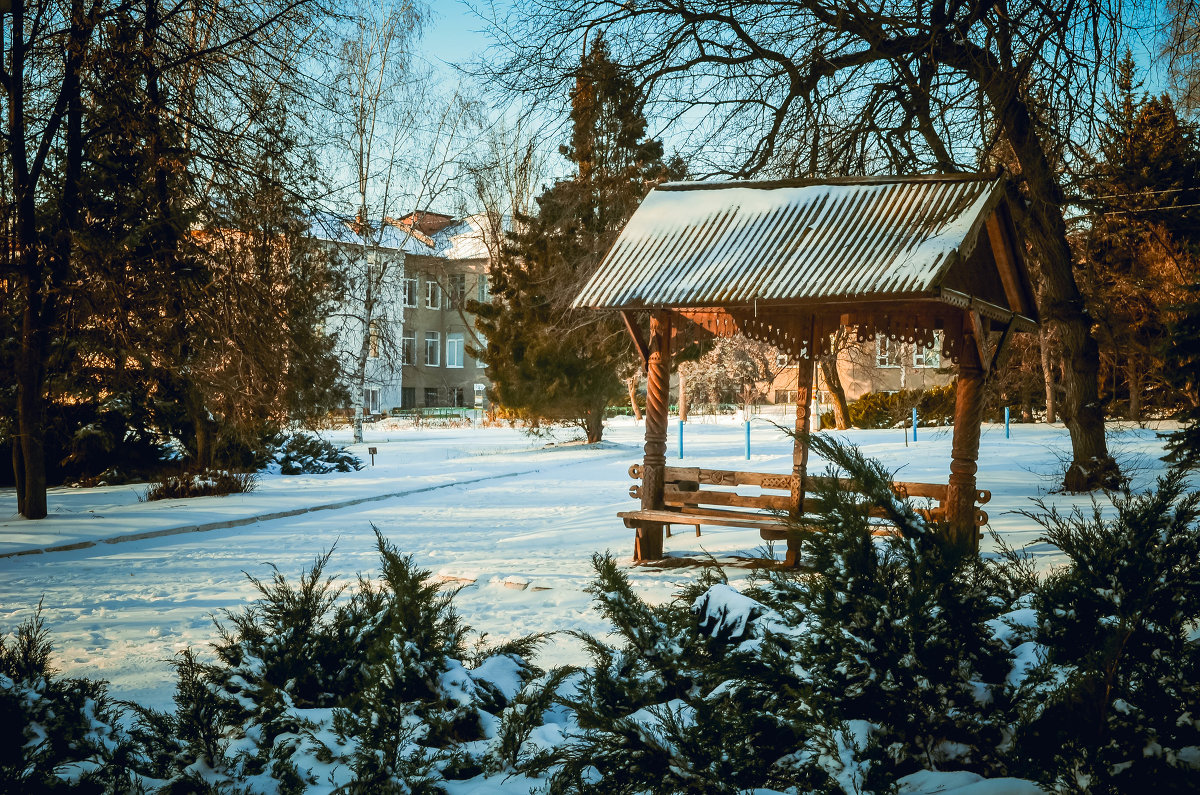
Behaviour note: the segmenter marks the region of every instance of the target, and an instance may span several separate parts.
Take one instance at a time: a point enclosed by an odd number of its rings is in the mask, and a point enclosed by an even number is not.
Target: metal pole
[[[684,420],[680,419],[678,424],[679,430],[678,439],[679,457],[682,461],[684,457],[684,441],[683,437],[684,431]]]
[[[751,456],[751,448],[750,421],[748,418],[745,422],[745,456],[746,460],[750,460]]]
[[[1006,439],[1010,438],[1010,429],[1009,425],[1010,421],[1010,409],[1007,405],[1004,410],[1004,414],[1005,432]]]
[[[914,443],[917,441],[918,415],[916,407],[912,407],[912,426],[913,432],[912,436]]]

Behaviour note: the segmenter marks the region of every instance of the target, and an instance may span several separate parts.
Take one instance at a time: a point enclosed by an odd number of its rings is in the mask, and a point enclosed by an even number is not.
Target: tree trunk
[[[1135,356],[1129,355],[1127,362],[1127,378],[1129,394],[1129,406],[1128,417],[1131,421],[1140,422],[1142,418],[1143,373]]]
[[[687,404],[686,381],[685,365],[682,363],[677,367],[678,381],[678,414],[681,422],[687,422]]]
[[[1099,348],[1090,331],[1092,325],[1073,273],[1071,252],[1062,211],[1065,200],[1033,118],[1014,78],[994,74],[981,81],[1019,163],[1028,195],[1028,209],[1024,219],[1027,235],[1040,262],[1042,276],[1041,317],[1056,328],[1064,350],[1063,375],[1064,399],[1063,411],[1072,442],[1072,461],[1062,484],[1069,491],[1077,492],[1120,486],[1120,473],[1106,446],[1103,410],[1098,395]]]
[[[588,444],[594,444],[602,441],[604,426],[604,421],[605,407],[601,406],[594,406],[588,413],[585,419],[585,431]]]
[[[373,321],[374,289],[373,279],[364,244],[363,259],[365,268],[364,275],[366,292],[363,304],[363,313],[361,329],[361,344],[357,355],[352,385],[351,400],[353,443],[359,444],[363,443],[363,417],[365,406],[365,390],[367,362],[370,354],[371,325]]]
[[[1054,376],[1049,334],[1046,328],[1039,328],[1039,345],[1042,371],[1044,382],[1046,406],[1046,423],[1054,423],[1056,419],[1056,385]]]
[[[24,515],[25,498],[24,485],[24,467],[21,443],[19,433],[14,433],[11,439],[12,447],[12,463],[17,501],[18,513]]]
[[[642,419],[642,415],[637,398],[636,385],[639,380],[637,374],[626,379],[630,403],[635,420],[639,421]]]
[[[828,390],[833,400],[833,410],[835,425],[838,430],[845,430],[849,428],[849,411],[845,391],[836,364],[836,351],[820,359],[820,366],[823,379]]]

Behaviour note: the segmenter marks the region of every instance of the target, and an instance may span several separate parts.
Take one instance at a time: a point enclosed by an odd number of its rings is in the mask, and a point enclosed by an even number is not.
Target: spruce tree
[[[1128,53],[1120,65],[1115,93],[1105,101],[1106,118],[1098,132],[1098,153],[1083,188],[1091,215],[1079,265],[1079,280],[1095,322],[1094,332],[1101,346],[1102,369],[1108,370],[1109,400],[1127,399],[1127,417],[1141,420],[1146,399],[1166,399],[1163,387],[1171,372],[1164,369],[1163,350],[1168,328],[1169,308],[1179,303],[1191,269],[1181,243],[1194,236],[1195,221],[1186,205],[1196,201],[1189,190],[1199,178],[1195,131],[1178,116],[1169,97],[1140,94],[1133,60]]]
[[[559,151],[576,167],[574,175],[553,185],[537,199],[538,214],[518,219],[520,229],[508,239],[491,272],[492,302],[471,305],[488,345],[472,353],[487,364],[493,402],[529,420],[573,421],[585,429],[589,444],[601,440],[605,407],[626,392],[616,370],[634,355],[618,316],[570,308],[570,304],[649,189],[666,178],[682,176],[680,166],[664,162],[662,142],[648,139],[637,87],[610,58],[604,39],[598,38],[580,63],[572,96],[572,140]]]

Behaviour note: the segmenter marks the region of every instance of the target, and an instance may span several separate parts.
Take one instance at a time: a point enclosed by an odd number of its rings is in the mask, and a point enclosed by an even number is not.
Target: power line
[[[1177,205],[1162,207],[1146,208],[1112,211],[1102,214],[1108,216],[1137,213],[1158,212],[1200,207],[1200,203],[1191,203],[1193,204]]]
[[[1199,190],[1200,186],[1189,187],[1155,190],[1148,190],[1096,196],[1089,198],[1096,199],[1105,199],[1120,198],[1134,196],[1147,196],[1158,195],[1181,192],[1189,190]]]

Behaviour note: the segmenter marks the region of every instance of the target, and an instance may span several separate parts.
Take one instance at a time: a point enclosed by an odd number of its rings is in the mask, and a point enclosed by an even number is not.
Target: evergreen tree
[[[1187,206],[1197,199],[1191,189],[1200,177],[1200,159],[1194,130],[1179,118],[1169,97],[1140,95],[1133,58],[1127,53],[1120,66],[1115,94],[1105,102],[1106,118],[1098,133],[1099,150],[1090,178],[1083,186],[1091,216],[1079,266],[1079,280],[1096,324],[1094,331],[1101,346],[1101,359],[1108,376],[1109,400],[1118,400],[1118,384],[1124,383],[1127,400],[1127,417],[1141,419],[1146,398],[1169,399],[1164,385],[1170,371],[1164,370],[1162,353],[1169,320],[1169,308],[1182,300],[1182,288],[1193,271],[1181,242],[1196,240],[1196,220]]]
[[[554,185],[538,198],[538,215],[518,218],[521,229],[509,238],[491,272],[492,302],[471,305],[488,346],[472,353],[485,362],[492,385],[490,397],[497,404],[529,420],[572,420],[585,429],[589,443],[602,439],[604,408],[626,390],[616,371],[634,355],[620,320],[615,315],[570,309],[570,304],[646,193],[656,182],[683,175],[680,165],[664,163],[662,142],[647,139],[636,86],[610,58],[605,42],[599,37],[580,63],[572,96],[572,140],[559,151],[575,166],[575,175]]]

